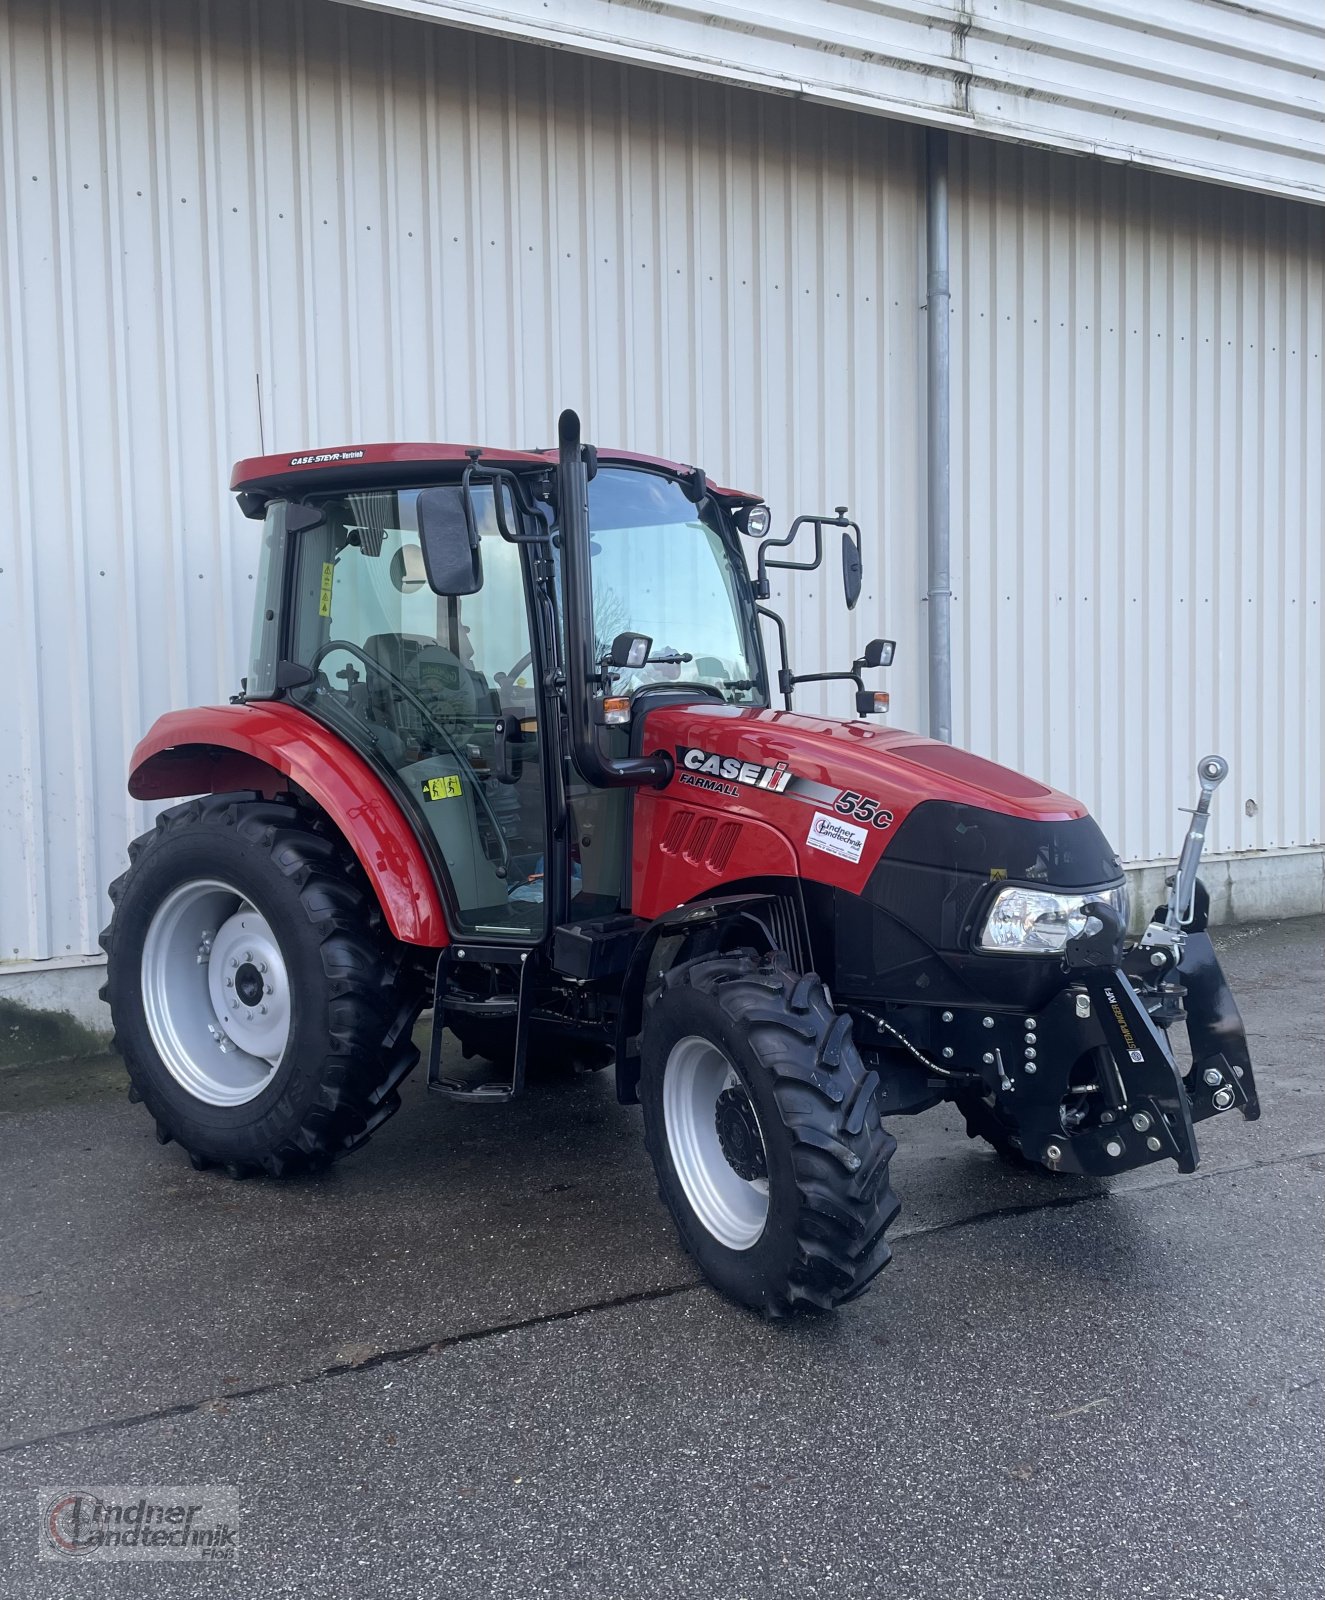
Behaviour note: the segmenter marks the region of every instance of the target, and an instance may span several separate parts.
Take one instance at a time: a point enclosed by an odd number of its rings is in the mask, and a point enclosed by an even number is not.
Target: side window
[[[440,846],[461,923],[467,931],[520,936],[542,931],[545,835],[540,742],[521,551],[500,538],[488,499],[482,525],[484,585],[474,596],[438,596],[427,585],[417,531],[417,491],[368,491],[324,502],[325,525],[298,535],[292,654],[315,672],[314,681],[291,696],[393,771]],[[514,712],[520,727],[519,760],[498,764],[497,719]]]

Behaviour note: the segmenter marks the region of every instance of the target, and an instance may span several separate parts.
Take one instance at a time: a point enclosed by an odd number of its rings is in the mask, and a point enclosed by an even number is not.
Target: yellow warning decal
[[[329,617],[331,613],[332,588],[334,572],[334,564],[330,562],[324,562],[322,566],[322,572],[318,613],[320,617]]]
[[[432,778],[424,780],[422,786],[425,799],[430,800],[459,797],[462,793],[462,787],[460,777],[452,775]]]

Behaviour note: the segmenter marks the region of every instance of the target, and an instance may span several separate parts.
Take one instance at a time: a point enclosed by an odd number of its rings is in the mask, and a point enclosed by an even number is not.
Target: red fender
[[[372,884],[392,934],[405,943],[441,948],[450,942],[433,872],[395,797],[367,763],[339,737],[299,709],[280,701],[218,706],[167,713],[158,719],[133,753],[128,789],[133,798],[147,800],[255,788],[270,794],[292,782],[308,793],[324,810],[348,842]]]

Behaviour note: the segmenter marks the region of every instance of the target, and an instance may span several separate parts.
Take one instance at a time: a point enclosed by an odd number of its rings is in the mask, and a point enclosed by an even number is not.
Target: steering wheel
[[[506,876],[510,863],[510,850],[505,835],[479,778],[447,728],[438,719],[418,694],[386,665],[368,654],[359,646],[349,641],[335,639],[327,641],[316,650],[308,662],[309,670],[316,672],[325,658],[339,649],[355,657],[369,669],[377,672],[422,714],[426,724],[441,734],[450,753],[469,778],[472,789],[492,828],[498,845],[502,876]]]
[[[533,657],[532,652],[526,652],[505,672],[497,672],[496,677],[498,684],[504,689],[508,689],[514,686],[515,681],[525,669],[532,664]]]

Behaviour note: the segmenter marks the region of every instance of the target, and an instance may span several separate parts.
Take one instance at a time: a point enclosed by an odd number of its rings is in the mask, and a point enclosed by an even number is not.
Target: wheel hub
[[[696,1034],[679,1039],[670,1051],[664,1069],[662,1091],[664,1124],[672,1165],[684,1195],[697,1220],[721,1245],[736,1251],[751,1249],[762,1236],[771,1210],[765,1145],[756,1111],[731,1062],[714,1042]]]
[[[233,887],[215,878],[183,883],[166,897],[153,915],[143,946],[141,972],[145,1021],[166,1070],[194,1097],[213,1106],[236,1106],[254,1099],[272,1080],[289,1043],[293,1002],[285,964],[274,932],[260,912]]]
[[[733,1171],[741,1178],[748,1181],[767,1177],[767,1161],[762,1139],[752,1104],[743,1088],[727,1087],[718,1097],[715,1108],[715,1125],[722,1153]]]
[[[234,986],[237,997],[245,1007],[260,1006],[265,988],[262,976],[256,966],[250,962],[245,962],[235,974]]]

